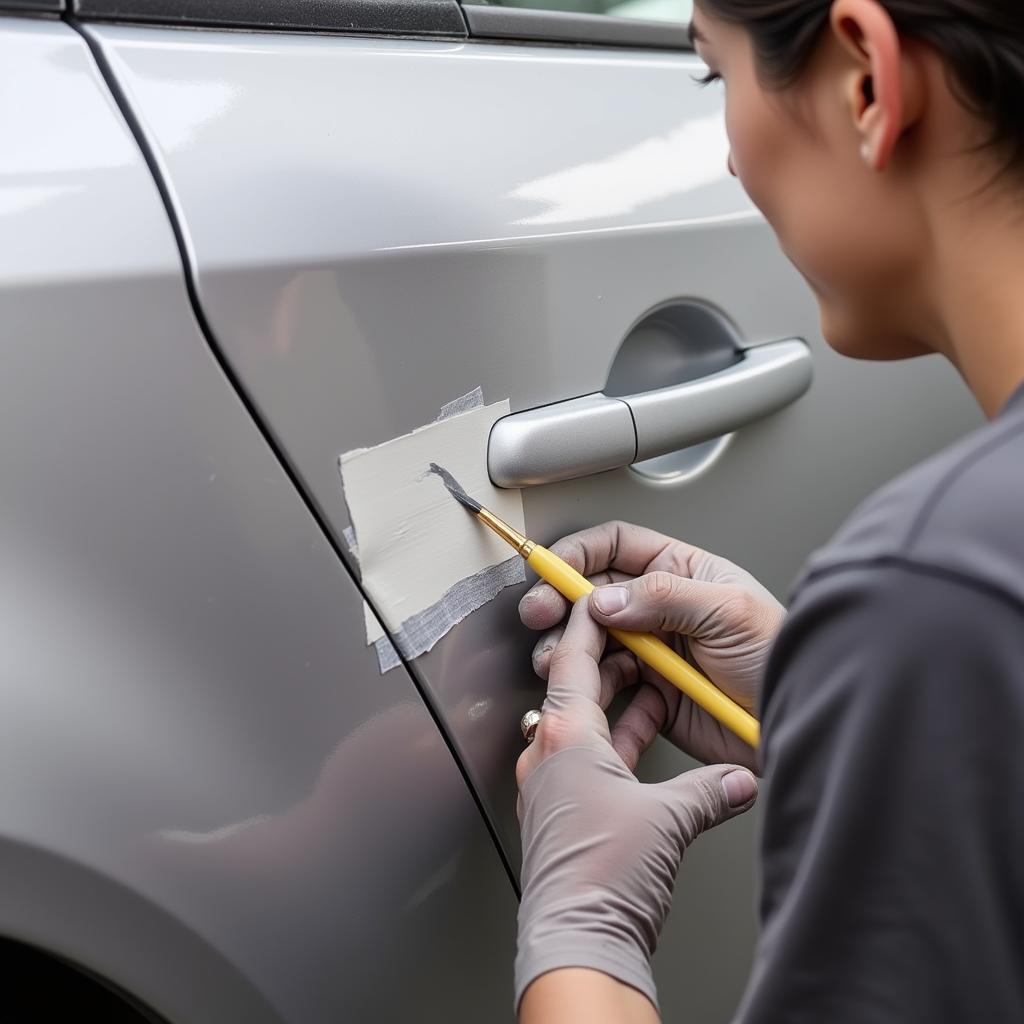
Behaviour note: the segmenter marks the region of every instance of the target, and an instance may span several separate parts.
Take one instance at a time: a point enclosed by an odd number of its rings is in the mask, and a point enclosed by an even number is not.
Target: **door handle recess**
[[[731,367],[698,379],[634,395],[613,398],[600,392],[503,417],[492,426],[488,446],[488,469],[492,481],[499,487],[519,488],[587,476],[662,455],[728,434],[793,402],[808,389],[813,374],[810,348],[800,339],[791,339],[764,344],[743,350],[742,359]]]

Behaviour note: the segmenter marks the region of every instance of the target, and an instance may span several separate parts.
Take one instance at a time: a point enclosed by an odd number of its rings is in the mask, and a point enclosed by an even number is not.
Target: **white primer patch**
[[[379,671],[383,674],[401,664],[401,659],[375,613],[364,599],[363,603],[364,625],[368,646],[373,646],[378,659]],[[343,529],[343,535],[350,552],[358,563],[358,547],[353,527],[349,526]]]
[[[355,535],[345,537],[361,565],[363,585],[406,659],[427,651],[463,617],[493,598],[504,587],[525,581],[525,568],[519,556],[509,557],[509,547],[484,528],[450,496],[440,479],[427,471],[431,461],[444,466],[460,481],[466,491],[519,530],[525,531],[521,492],[494,488],[486,472],[486,449],[491,425],[509,412],[509,400],[482,407],[479,389],[447,405],[437,421],[377,447],[352,451],[340,456],[340,470]],[[376,646],[382,673],[399,662],[382,632],[376,615],[366,609],[367,639]]]

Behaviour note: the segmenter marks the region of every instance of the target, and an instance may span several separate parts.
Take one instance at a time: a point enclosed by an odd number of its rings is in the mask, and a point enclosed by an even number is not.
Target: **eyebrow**
[[[700,30],[696,23],[691,18],[691,20],[688,26],[687,33],[690,44],[693,45],[697,42],[707,42],[706,38]]]

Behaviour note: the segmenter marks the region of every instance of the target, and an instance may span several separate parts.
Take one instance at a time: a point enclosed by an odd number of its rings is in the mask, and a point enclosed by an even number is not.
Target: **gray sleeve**
[[[767,674],[763,713],[765,766],[762,931],[752,976],[736,1020],[742,1024],[867,1024],[1024,1021],[1024,609],[1000,591],[911,562],[836,569],[805,584],[773,653]]]

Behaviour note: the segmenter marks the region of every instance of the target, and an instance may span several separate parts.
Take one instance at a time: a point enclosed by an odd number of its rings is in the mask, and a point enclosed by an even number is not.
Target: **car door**
[[[514,414],[597,393],[632,395],[739,367],[752,351],[795,337],[808,347],[814,382],[806,394],[763,418],[724,417],[715,436],[667,453],[664,438],[638,464],[593,472],[623,461],[570,430],[555,477],[575,477],[523,488],[527,529],[539,542],[612,517],[639,522],[729,556],[782,596],[801,562],[868,490],[973,425],[978,417],[944,365],[877,367],[847,362],[830,352],[820,337],[815,303],[727,168],[721,92],[696,85],[701,69],[680,24],[654,24],[595,13],[459,5],[453,0],[307,5],[286,0],[216,4],[190,0],[77,0],[77,16],[145,151],[175,225],[197,315],[231,378],[264,425],[338,551],[359,571],[343,539],[350,520],[338,478],[338,454],[404,434],[433,419],[442,405],[479,386],[487,402],[508,398]],[[519,864],[513,765],[521,746],[518,717],[540,701],[543,687],[530,671],[531,638],[517,624],[515,586],[467,618],[409,667],[464,765],[513,877]],[[656,969],[667,1018],[724,1021],[736,1005],[749,967],[755,929],[754,815],[707,836],[688,855]],[[686,758],[661,744],[644,765],[650,778],[686,768]],[[737,405],[758,407],[756,380]]]
[[[52,15],[59,2],[0,0],[0,738],[0,1020],[15,1021],[85,1020],[187,1024],[333,1024],[339,1021],[510,1019],[516,900],[472,792],[407,672],[382,676],[365,638],[362,595],[204,339],[187,294],[177,242],[150,170],[76,26]],[[493,926],[482,935],[477,918],[482,906]]]

